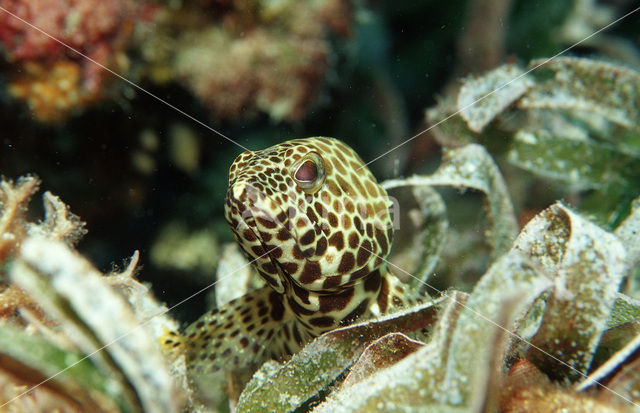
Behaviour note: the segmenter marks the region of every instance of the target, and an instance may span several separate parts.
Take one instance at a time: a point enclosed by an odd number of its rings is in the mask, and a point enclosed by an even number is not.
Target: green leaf
[[[106,374],[102,372],[88,359],[80,352],[73,350],[63,350],[41,337],[27,334],[21,329],[7,325],[0,325],[0,371],[11,375],[21,382],[31,386],[42,386],[50,391],[60,394],[78,404],[85,409],[96,411],[112,411],[116,407],[110,404],[109,400],[113,400],[124,412],[135,411],[127,404],[126,397]]]
[[[531,171],[535,174],[565,181],[580,189],[591,188],[597,189],[613,185],[625,185],[631,180],[640,176],[639,158],[624,153],[612,145],[598,142],[590,139],[577,141],[559,136],[552,136],[547,130],[539,129],[534,131],[521,130],[516,133],[507,156],[508,160],[518,166]]]

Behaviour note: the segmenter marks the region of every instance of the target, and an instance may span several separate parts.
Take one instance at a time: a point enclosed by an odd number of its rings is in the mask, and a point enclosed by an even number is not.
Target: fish
[[[324,333],[367,317],[374,317],[406,307],[419,301],[419,296],[388,270],[386,260],[391,248],[394,231],[388,195],[356,152],[341,140],[325,137],[312,137],[287,141],[263,150],[244,152],[235,159],[229,170],[229,182],[225,200],[225,217],[238,244],[257,273],[265,282],[265,286],[209,311],[187,327],[182,334],[173,332],[165,339],[164,346],[184,348],[188,368],[191,374],[206,374],[236,370],[259,364],[270,359],[283,360],[301,349],[305,344]]]

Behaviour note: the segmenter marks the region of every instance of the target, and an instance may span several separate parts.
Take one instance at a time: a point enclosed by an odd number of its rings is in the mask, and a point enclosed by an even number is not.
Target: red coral
[[[136,3],[130,0],[0,0],[3,8],[64,43],[88,55],[93,55],[94,51],[106,47],[111,49],[125,26],[129,24],[136,11]],[[68,53],[68,49],[61,44],[3,10],[0,14],[0,41],[7,49],[10,58],[17,60],[51,59],[56,60]]]
[[[123,53],[130,38],[137,18],[149,18],[150,5],[144,2],[128,0],[0,0],[0,6],[5,10],[0,10],[0,45],[4,46],[5,56],[16,67],[9,71],[10,91],[14,96],[26,100],[37,118],[48,122],[63,119],[75,110],[104,97],[108,74],[99,66],[70,50],[65,44],[104,66],[120,72],[127,65]],[[55,76],[47,72],[50,68],[65,69],[57,71]],[[61,89],[60,84],[72,86],[73,90]],[[50,94],[43,96],[40,90],[47,90]],[[24,85],[41,85],[36,88]],[[61,78],[66,73],[70,78]],[[60,91],[61,96],[57,96],[56,91]]]

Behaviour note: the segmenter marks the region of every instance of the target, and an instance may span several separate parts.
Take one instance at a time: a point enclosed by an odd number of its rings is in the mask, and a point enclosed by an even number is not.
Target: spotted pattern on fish
[[[356,153],[344,143],[333,138],[316,137],[288,141],[260,151],[247,151],[238,156],[230,168],[228,189],[225,202],[225,215],[233,234],[247,257],[267,285],[206,314],[187,328],[184,334],[188,366],[197,374],[244,367],[262,362],[269,358],[282,359],[297,351],[307,342],[323,333],[355,321],[364,316],[378,315],[404,306],[413,301],[405,286],[388,270],[384,261],[390,250],[393,237],[393,229],[388,196]],[[178,346],[178,340],[170,337],[165,344]]]

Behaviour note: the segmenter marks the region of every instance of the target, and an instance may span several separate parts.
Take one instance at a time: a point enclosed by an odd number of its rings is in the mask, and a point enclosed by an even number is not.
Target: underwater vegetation
[[[459,412],[640,411],[640,34],[635,13],[604,32],[588,37],[636,8],[634,1],[543,1],[489,0],[417,3],[336,0],[235,2],[226,0],[166,1],[0,0],[0,123],[0,411],[123,412],[235,411],[324,412],[425,411]],[[375,318],[362,318],[322,334],[291,355],[209,377],[197,375],[192,355],[205,355],[204,348],[186,350],[179,337],[202,314],[265,287],[225,226],[223,208],[229,166],[244,146],[257,151],[296,137],[335,136],[355,149],[399,208],[388,269],[423,296],[421,302]],[[85,55],[79,55],[9,13],[13,13]],[[216,128],[202,133],[189,117]],[[556,56],[577,41],[580,47]],[[96,62],[128,80],[117,79]]]

